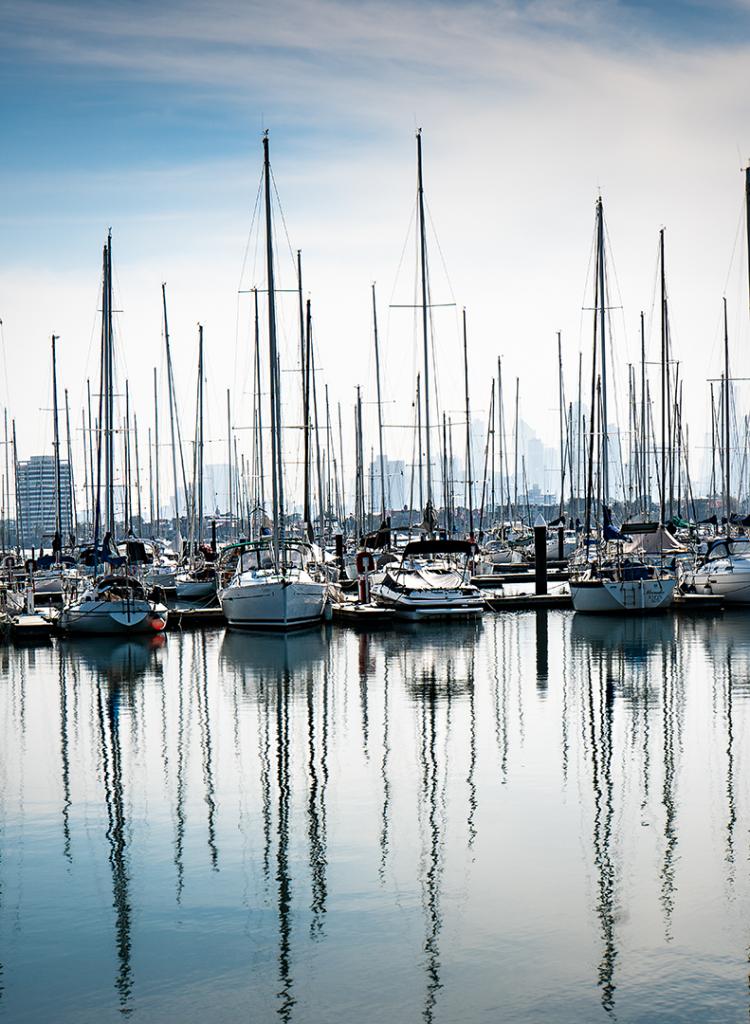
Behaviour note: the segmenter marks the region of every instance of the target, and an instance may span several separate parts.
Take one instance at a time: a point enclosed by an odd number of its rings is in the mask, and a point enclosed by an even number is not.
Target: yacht
[[[709,543],[707,552],[701,564],[694,569],[683,572],[681,579],[681,588],[687,591],[720,595],[726,603],[737,604],[750,604],[750,537],[744,536],[719,538]]]
[[[469,562],[477,547],[469,541],[447,540],[427,540],[407,543],[400,562],[386,566],[382,573],[372,577],[371,597],[378,604],[392,608],[398,617],[415,620],[423,619],[476,617],[482,614],[484,603],[481,593],[470,581],[471,576]]]
[[[222,608],[228,625],[243,628],[271,628],[286,629],[307,626],[321,621],[324,615],[328,593],[328,586],[318,575],[313,563],[311,547],[303,542],[289,541],[280,546],[278,559],[269,540],[243,544],[232,579],[218,592]]]

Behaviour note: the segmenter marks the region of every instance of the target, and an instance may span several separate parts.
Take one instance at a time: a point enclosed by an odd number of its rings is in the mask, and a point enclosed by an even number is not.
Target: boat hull
[[[484,609],[484,600],[478,592],[474,595],[448,589],[444,590],[426,589],[422,592],[407,594],[381,584],[372,587],[372,594],[377,603],[387,608],[391,608],[399,619],[414,621],[418,620],[475,618],[481,615]]]
[[[220,593],[221,606],[228,624],[236,628],[286,629],[299,628],[318,622],[323,618],[327,594],[327,585],[315,581],[303,582],[280,581],[260,583],[231,585]]]
[[[108,601],[93,600],[75,603],[63,609],[59,621],[60,629],[66,633],[82,635],[141,635],[161,632],[166,626],[168,612],[164,606],[141,600],[125,601]]]
[[[699,572],[686,574],[683,578],[683,583],[697,592],[721,596],[726,604],[750,605],[750,572],[734,571],[723,573]]]
[[[652,579],[617,581],[606,580],[593,580],[571,581],[569,585],[574,610],[589,613],[630,613],[641,614],[665,610],[671,606],[676,580],[670,579]]]

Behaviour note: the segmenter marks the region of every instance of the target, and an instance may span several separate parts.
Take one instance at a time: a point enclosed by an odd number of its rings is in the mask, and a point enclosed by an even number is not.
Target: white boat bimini
[[[479,590],[471,584],[468,560],[475,553],[476,545],[470,542],[454,540],[430,540],[407,543],[400,563],[387,566],[380,577],[374,577],[371,591],[373,599],[379,604],[393,608],[398,617],[412,620],[442,618],[472,618],[482,614],[484,601]]]
[[[244,544],[233,576],[219,594],[222,609],[229,626],[242,628],[287,629],[309,626],[323,619],[328,593],[327,584],[317,577],[312,568],[312,554],[308,544],[289,541],[280,547],[277,561],[271,542],[256,542]]]
[[[167,608],[162,604],[149,600],[140,581],[132,576],[112,574],[102,577],[91,583],[83,593],[66,602],[60,616],[60,628],[66,633],[94,635],[125,634],[154,634],[164,630],[167,620]]]

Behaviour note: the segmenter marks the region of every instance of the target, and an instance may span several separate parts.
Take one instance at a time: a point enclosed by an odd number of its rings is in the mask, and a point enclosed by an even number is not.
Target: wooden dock
[[[493,612],[529,609],[572,609],[572,600],[569,593],[554,593],[541,595],[533,594],[522,594],[494,595],[485,597],[485,608]]]
[[[674,593],[672,609],[681,613],[714,614],[722,612],[725,606],[723,597],[719,595],[700,593]]]
[[[173,631],[210,626],[224,626],[226,622],[222,608],[218,605],[205,608],[169,608],[166,627],[167,631]]]
[[[8,625],[9,635],[14,642],[20,643],[49,642],[57,627],[56,621],[53,617],[36,614],[28,614],[10,615]]]
[[[333,621],[360,628],[374,628],[389,625],[393,622],[395,613],[393,609],[373,604],[360,604],[356,602],[340,602],[332,605]]]

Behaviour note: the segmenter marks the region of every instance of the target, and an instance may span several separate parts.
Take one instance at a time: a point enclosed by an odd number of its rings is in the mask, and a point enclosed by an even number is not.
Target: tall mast
[[[339,439],[340,470],[341,486],[341,502],[343,517],[344,522],[346,518],[345,475],[343,445],[343,433],[342,426],[341,405],[338,401],[338,417]],[[342,521],[342,527],[345,533],[345,523]]]
[[[59,417],[58,407],[57,376],[56,343],[59,337],[53,334],[52,339],[53,400],[54,453],[55,483],[55,499],[56,503],[55,510],[55,530],[60,540],[62,536],[62,500],[60,454]]]
[[[421,391],[421,375],[417,372],[416,391],[417,417],[418,462],[419,474],[419,489],[420,511],[424,511],[423,478],[423,464],[422,441],[422,414]]]
[[[64,395],[66,430],[67,455],[68,469],[68,483],[69,505],[68,523],[69,531],[73,530],[76,535],[78,534],[78,522],[73,465],[72,443],[70,425],[68,389],[64,388]]]
[[[311,339],[312,324],[311,317],[311,302],[309,298],[306,305],[305,336],[305,342],[302,354],[303,394],[303,514],[304,528],[309,539],[312,539],[311,489],[310,472],[311,447],[310,387]]]
[[[745,203],[747,247],[748,263],[748,277],[749,299],[750,297],[750,166],[745,168]]]
[[[264,170],[265,225],[266,231],[266,262],[268,297],[268,314],[270,369],[269,375],[271,407],[272,469],[273,510],[273,542],[275,559],[278,567],[279,561],[279,552],[283,547],[285,530],[284,521],[283,465],[281,419],[280,380],[276,328],[275,290],[274,272],[269,146],[268,131],[263,135]]]
[[[601,440],[602,460],[602,504],[607,504],[609,500],[608,430],[607,407],[606,339],[605,245],[604,238],[603,203],[600,195],[597,202],[597,268],[598,274],[600,347],[601,355],[601,420],[602,436]]]
[[[174,523],[175,545],[179,556],[182,543],[179,509],[179,485],[177,469],[177,446],[175,433],[176,427],[175,421],[176,417],[174,387],[168,324],[166,293],[166,283],[162,283],[163,313],[163,318],[167,365],[168,391],[170,414],[171,456],[173,474],[174,496]]]
[[[559,513],[562,517],[564,506],[565,463],[564,444],[564,405],[563,382],[563,369],[561,347],[561,332],[557,332],[559,392],[559,421],[560,443],[560,500]]]
[[[466,312],[465,307],[462,312],[463,338],[464,368],[466,428],[466,488],[469,524],[469,535],[472,540],[474,533],[473,510],[473,490],[472,467],[470,406],[469,392]]]
[[[228,468],[227,503],[228,525],[228,539],[232,539],[233,503],[233,465],[232,442],[231,405],[231,400],[230,389],[227,388],[226,396],[227,400],[227,434]]]
[[[660,520],[663,526],[666,516],[666,462],[667,428],[666,421],[668,397],[667,390],[667,331],[666,308],[666,293],[664,251],[664,227],[659,232],[660,266],[661,323],[661,456],[660,463],[661,467],[660,478],[661,487],[660,496]]]
[[[137,508],[139,527],[139,536],[143,537],[143,519],[142,502],[140,470],[139,445],[137,419],[137,415],[134,411],[133,418],[133,431],[135,459],[135,476],[136,488]]]
[[[198,544],[202,543],[203,539],[204,496],[204,482],[203,478],[204,474],[204,358],[203,335],[203,326],[199,324],[199,359],[198,382],[199,406],[199,436],[200,440],[198,454]]]
[[[157,370],[154,366],[153,371],[154,415],[154,456],[155,484],[154,488],[155,492],[155,517],[156,523],[155,528],[152,524],[152,533],[157,536],[159,531],[160,511],[160,477],[159,454],[159,427],[158,404],[157,375]]]
[[[260,340],[258,290],[254,287],[254,348],[255,370],[255,391],[256,423],[255,440],[258,456],[257,462],[258,480],[258,498],[262,516],[265,509],[265,481],[263,455],[263,430]]]
[[[646,482],[647,474],[646,470],[647,464],[647,439],[646,404],[645,335],[644,314],[641,310],[640,317],[641,361],[641,437],[640,441],[641,451],[641,501],[644,517],[648,514],[647,501],[650,505],[650,494],[647,498]]]
[[[424,205],[421,128],[417,133],[418,191],[418,207],[420,247],[421,304],[422,310],[424,394],[426,449],[426,504],[432,505],[431,441],[430,432],[430,396],[428,307],[429,301],[428,288],[426,236]]]
[[[519,426],[519,377],[516,378],[515,401],[515,416],[514,439],[514,492],[513,515],[514,519],[518,516],[518,464],[519,442],[518,432]]]
[[[16,514],[16,547],[19,552],[24,551],[24,536],[22,510],[17,483],[18,477],[18,460],[15,419],[12,420],[12,437],[15,492]]]
[[[112,297],[112,243],[110,229],[105,252],[106,310],[105,349],[107,369],[107,386],[105,390],[105,411],[106,415],[105,430],[107,481],[106,497],[107,505],[107,528],[114,537],[116,527],[115,518],[114,487],[114,437],[115,433],[114,414],[114,375]]]
[[[724,328],[724,431],[725,453],[724,466],[725,472],[724,495],[725,513],[727,521],[727,531],[729,535],[730,525],[730,488],[731,484],[730,471],[730,383],[727,303],[726,296],[723,300]]]
[[[375,284],[372,283],[372,304],[376,374],[378,419],[380,474],[381,480],[381,511],[382,521],[385,522],[386,514],[386,485],[384,451],[382,407],[381,384],[379,348]]]

